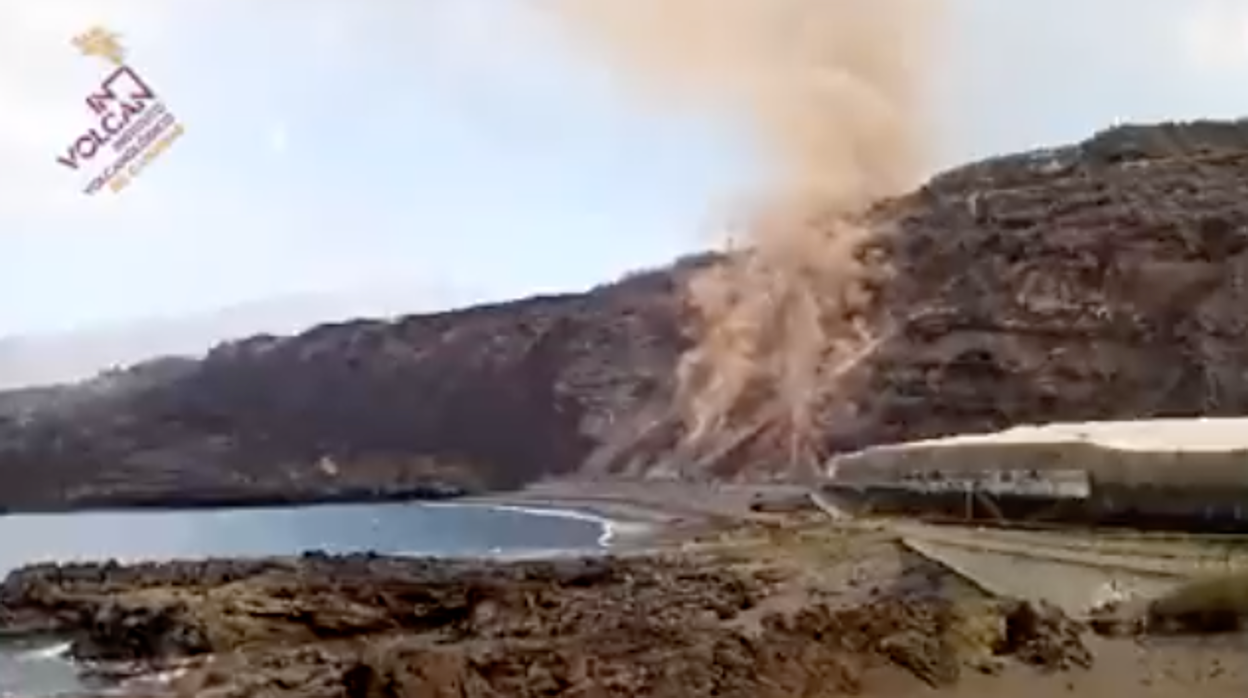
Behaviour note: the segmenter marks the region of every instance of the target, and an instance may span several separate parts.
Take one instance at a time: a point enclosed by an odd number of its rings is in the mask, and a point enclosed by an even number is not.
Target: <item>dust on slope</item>
[[[851,365],[870,350],[880,329],[872,303],[887,272],[860,255],[874,231],[862,221],[864,212],[880,199],[906,190],[919,180],[931,138],[924,88],[937,63],[935,47],[943,11],[939,0],[577,0],[550,0],[585,49],[599,51],[633,79],[642,98],[686,101],[743,118],[779,166],[779,174],[747,201],[746,252],[693,277],[688,290],[697,321],[696,345],[682,358],[676,404],[689,452],[708,466],[740,444],[761,440],[788,453],[787,467],[815,462],[825,418],[853,418],[828,411]]]

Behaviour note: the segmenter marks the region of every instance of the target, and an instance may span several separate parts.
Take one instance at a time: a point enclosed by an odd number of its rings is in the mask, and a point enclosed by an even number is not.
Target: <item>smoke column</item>
[[[743,118],[778,167],[779,174],[745,203],[749,213],[743,239],[746,252],[692,280],[688,296],[699,320],[695,346],[683,359],[679,371],[678,402],[688,446],[711,462],[737,445],[763,438],[788,450],[787,466],[811,464],[819,455],[821,424],[848,368],[870,350],[877,329],[868,317],[877,281],[857,254],[872,234],[863,215],[874,202],[912,187],[923,173],[931,115],[922,94],[938,58],[934,42],[943,12],[939,0],[549,0],[582,48],[612,62],[645,99],[704,107]]]

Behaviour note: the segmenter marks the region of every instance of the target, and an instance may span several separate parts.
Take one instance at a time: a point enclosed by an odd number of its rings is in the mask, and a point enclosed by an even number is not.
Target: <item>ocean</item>
[[[602,552],[608,547],[616,529],[611,521],[581,511],[438,502],[308,506],[304,507],[165,511],[82,512],[67,514],[28,514],[0,516],[0,577],[21,566],[44,562],[139,561],[292,555],[315,551],[333,554],[370,551],[390,555],[515,558]],[[68,646],[57,641],[28,638],[0,643],[0,698],[57,696],[84,690],[74,666],[64,656]]]

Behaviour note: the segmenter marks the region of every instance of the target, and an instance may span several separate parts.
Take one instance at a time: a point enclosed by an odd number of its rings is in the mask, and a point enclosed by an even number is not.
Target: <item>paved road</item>
[[[1228,540],[1223,537],[1173,536],[1117,532],[1065,531],[1038,531],[927,524],[911,520],[891,519],[880,522],[913,550],[945,565],[993,594],[1050,602],[1075,615],[1117,596],[1155,596],[1197,576],[1226,571],[1248,569],[1248,544],[1237,547],[1210,545]],[[852,518],[819,492],[812,491],[810,500],[839,524]]]

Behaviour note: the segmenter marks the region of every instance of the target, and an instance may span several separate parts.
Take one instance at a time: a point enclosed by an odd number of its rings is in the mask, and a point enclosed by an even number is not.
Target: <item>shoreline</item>
[[[433,507],[472,507],[519,513],[527,515],[594,523],[600,527],[601,533],[597,542],[604,552],[611,552],[619,538],[644,538],[660,532],[667,522],[656,511],[653,515],[645,514],[639,509],[626,512],[614,511],[607,507],[596,508],[573,502],[546,502],[538,504],[526,504],[519,501],[513,502],[505,498],[495,501],[485,498],[461,501],[423,502],[418,504]]]
[[[682,494],[675,495],[671,486],[649,488],[652,496],[636,497],[628,488],[601,483],[550,483],[524,490],[437,500],[370,500],[342,502],[322,502],[261,507],[118,507],[14,513],[13,517],[61,517],[69,514],[178,515],[263,509],[308,509],[343,506],[367,509],[371,507],[410,506],[432,509],[475,509],[484,512],[513,512],[528,516],[589,524],[584,543],[568,543],[558,547],[520,546],[434,552],[396,549],[378,550],[369,547],[375,543],[363,540],[353,552],[395,556],[411,559],[428,558],[490,562],[640,554],[682,544],[698,536],[725,527],[748,516],[747,507],[726,507],[722,501],[708,507],[705,495],[702,506],[692,507],[674,504],[687,499],[688,488],[677,488]],[[41,565],[68,565],[111,562],[122,565],[137,565],[145,563],[221,559],[223,554],[208,550],[172,555],[161,553],[149,556],[117,555],[108,549],[14,561],[12,567],[4,569],[0,580],[22,570]],[[294,558],[317,550],[314,545],[272,551],[263,555],[241,557]]]
[[[599,480],[542,480],[519,490],[466,496],[440,503],[468,502],[507,506],[576,509],[585,510],[601,516],[620,519],[653,522],[676,522],[688,520],[724,520],[733,521],[775,518],[774,514],[754,509],[757,504],[804,500],[812,490],[805,485],[729,484],[651,480]]]
[[[809,489],[801,486],[785,485],[731,485],[661,481],[606,481],[546,480],[515,491],[472,496],[429,504],[436,506],[467,505],[485,506],[531,514],[599,522],[604,530],[600,543],[606,553],[642,553],[667,545],[677,545],[712,532],[750,521],[779,521],[807,501]],[[761,502],[789,502],[772,512],[755,511],[754,506]]]

